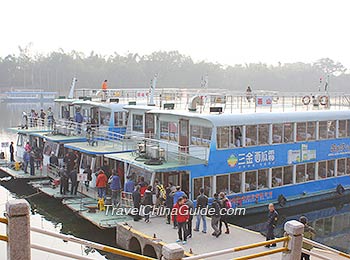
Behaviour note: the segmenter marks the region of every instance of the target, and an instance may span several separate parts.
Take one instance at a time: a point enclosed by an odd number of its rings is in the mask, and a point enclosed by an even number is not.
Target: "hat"
[[[308,223],[308,221],[307,217],[303,216],[301,216],[299,220],[303,225],[304,223],[304,225]]]

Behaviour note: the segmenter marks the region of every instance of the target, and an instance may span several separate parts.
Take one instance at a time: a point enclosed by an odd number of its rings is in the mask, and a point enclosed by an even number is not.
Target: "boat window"
[[[212,193],[212,177],[204,177],[204,191],[205,195],[209,196],[210,198],[213,194]]]
[[[316,122],[308,122],[306,123],[307,129],[307,134],[306,136],[307,140],[315,140],[316,138]]]
[[[234,126],[236,127],[232,127],[231,132],[232,139],[231,143],[236,147],[241,147],[242,145],[242,126]]]
[[[293,166],[285,166],[287,167],[283,167],[283,185],[285,185],[292,184],[293,182]]]
[[[335,167],[335,160],[330,160],[328,161],[327,162],[327,177],[334,177],[335,175],[335,171],[334,173]]]
[[[350,137],[350,120],[347,120],[347,136]]]
[[[51,154],[53,151],[56,155],[57,148],[57,145],[59,144],[51,142],[46,142],[44,147],[43,154],[48,155],[46,156],[51,156]]]
[[[308,163],[306,166],[306,181],[313,180],[315,180],[315,163]]]
[[[169,140],[169,122],[164,121],[160,121],[160,138],[162,139]]]
[[[58,154],[58,158],[63,158],[65,154],[64,153],[64,149],[65,149],[63,144],[60,144],[59,147]]]
[[[132,123],[132,127],[133,131],[139,132],[143,132],[143,115],[141,115],[133,114]]]
[[[281,167],[277,168],[273,168],[272,171],[272,187],[275,187],[282,186],[283,182],[283,168]]]
[[[19,134],[17,140],[17,146],[22,147],[23,145],[23,135],[21,134]]]
[[[193,197],[195,200],[196,198],[199,194],[201,192],[199,192],[200,190],[203,186],[203,178],[195,178],[193,181],[193,191],[192,193],[194,194]]]
[[[339,120],[338,127],[338,132],[339,138],[347,137],[348,136],[347,127],[350,127],[348,126],[347,125],[347,120]]]
[[[82,157],[81,162],[80,168],[82,169],[85,169],[89,167],[91,170],[92,158],[93,157],[86,155],[88,154],[82,154],[81,159]]]
[[[257,171],[250,171],[245,173],[245,191],[253,191],[257,189]]]
[[[258,170],[258,188],[259,190],[263,189],[266,189],[268,186],[268,169],[261,169],[263,170]]]
[[[321,161],[323,162],[319,162],[318,165],[318,177],[319,179],[323,179],[327,177],[327,162],[325,161]]]
[[[191,125],[190,128],[190,135],[191,144],[193,145],[204,146],[209,147],[211,136],[211,128],[207,127],[198,126],[194,125]]]
[[[169,122],[169,134],[170,140],[174,141],[178,141],[178,124],[175,122]]]
[[[350,175],[350,158],[347,158],[346,161],[346,170],[347,168],[346,173],[348,175]]]
[[[267,124],[261,124],[263,125],[258,125],[258,144],[261,145],[265,145],[269,144],[269,125]]]
[[[337,175],[340,176],[345,175],[346,173],[346,159],[338,159],[337,162]],[[348,168],[350,166],[349,164]]]
[[[233,193],[240,193],[241,191],[242,174],[240,173],[233,173],[231,174],[230,175],[230,180],[229,178],[230,184],[230,194]]]
[[[246,128],[246,146],[253,146],[257,144],[257,126],[255,125],[247,125]]]
[[[296,168],[296,183],[301,183],[307,181],[306,177],[305,170],[306,165],[304,164],[300,164],[302,165],[297,165]]]
[[[106,126],[108,126],[110,122],[110,114],[112,113],[105,111],[100,111],[100,124]]]
[[[114,125],[117,126],[124,126],[124,125],[123,122],[124,124],[123,118],[124,112],[114,112]]]
[[[307,122],[298,122],[297,125],[297,141],[303,141],[307,140],[306,123]]]
[[[229,175],[217,175],[216,178],[216,193],[223,192],[227,194],[229,193],[228,187],[229,183]]]
[[[294,130],[293,123],[285,123],[284,126],[284,133],[283,135],[284,143],[290,143],[294,142]]]
[[[230,131],[230,127],[226,126],[227,127],[218,127],[217,130],[217,145],[218,149],[227,148],[229,148],[229,142],[230,138],[229,137]]]
[[[273,143],[282,143],[283,133],[283,124],[274,124],[273,127],[273,133],[272,138]]]
[[[330,139],[335,138],[335,121],[322,121],[320,122],[319,123],[319,131],[320,139]]]

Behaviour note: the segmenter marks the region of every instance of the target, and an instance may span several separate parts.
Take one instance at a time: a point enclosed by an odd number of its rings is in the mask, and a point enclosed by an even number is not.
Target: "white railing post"
[[[8,242],[7,245],[7,260],[30,260],[31,258],[30,228],[30,208],[29,204],[26,200],[22,199],[12,200],[6,203],[6,210],[8,222],[7,227]]]
[[[304,228],[303,224],[295,220],[291,220],[291,221],[286,222],[284,226],[285,231],[290,238],[288,245],[288,250],[287,252],[283,252],[281,260],[294,260],[299,259],[301,258],[302,244]]]

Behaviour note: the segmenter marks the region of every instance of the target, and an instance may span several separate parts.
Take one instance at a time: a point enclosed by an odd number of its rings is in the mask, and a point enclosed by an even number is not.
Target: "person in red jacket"
[[[105,171],[100,170],[96,180],[96,186],[98,189],[98,197],[101,198],[106,199],[106,191],[107,181],[108,183],[107,177],[104,172]]]
[[[185,203],[184,198],[180,197],[177,202],[174,206],[172,210],[172,221],[176,220],[178,224],[178,233],[179,239],[175,242],[181,242],[181,240],[183,244],[187,244],[187,237],[188,233],[187,229],[187,225],[186,225],[189,220],[189,215],[190,213],[189,208]]]

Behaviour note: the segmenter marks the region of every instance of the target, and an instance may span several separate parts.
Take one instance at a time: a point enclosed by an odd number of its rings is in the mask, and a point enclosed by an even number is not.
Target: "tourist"
[[[181,189],[181,187],[179,186],[176,187],[176,192],[174,193],[173,200],[173,204],[176,204],[179,198],[184,196],[185,194]]]
[[[32,148],[29,142],[27,142],[24,148],[26,152],[30,153],[32,149]]]
[[[86,178],[85,183],[86,191],[89,191],[89,184],[91,180],[92,182],[92,171],[90,167],[90,165],[89,165],[84,169],[83,174],[86,174]]]
[[[29,115],[30,121],[30,127],[34,127],[35,126],[34,122],[35,116],[35,110],[33,109],[31,109],[31,111]]]
[[[200,193],[198,197],[197,195],[196,206],[197,213],[196,220],[196,226],[194,230],[198,232],[200,228],[200,223],[202,219],[203,221],[203,228],[202,232],[205,233],[207,232],[207,228],[206,217],[207,210],[206,210],[208,206],[208,198],[204,193],[204,188],[200,188]]]
[[[308,220],[305,216],[301,216],[299,220],[304,226],[304,230],[303,237],[307,239],[314,239],[315,235],[315,230],[308,224]],[[302,248],[307,250],[310,251],[313,247],[313,246],[303,241]],[[302,252],[301,256],[301,260],[310,260],[310,255],[307,254]]]
[[[33,176],[35,175],[35,159],[34,154],[35,153],[32,152],[28,153],[29,155],[30,172],[30,175]]]
[[[220,215],[220,211],[221,209],[220,204],[219,197],[217,193],[215,193],[214,196],[214,200],[212,203],[210,212],[211,218],[211,225],[214,231],[212,234],[214,236],[219,237],[221,234],[219,229]]]
[[[177,202],[174,206],[172,212],[175,214],[172,214],[172,219],[174,223],[176,222],[178,226],[178,240],[175,241],[177,242],[181,242],[181,240],[183,244],[187,244],[187,233],[188,235],[187,227],[187,223],[189,220],[189,209],[185,202],[184,198],[180,197]]]
[[[222,231],[222,227],[224,222],[226,229],[225,234],[229,234],[228,217],[228,210],[232,209],[231,208],[231,204],[224,192],[220,192],[219,196],[220,198],[221,212],[219,230],[220,228],[220,234]]]
[[[40,117],[41,125],[42,126],[44,126],[46,115],[46,114],[43,109],[41,109],[39,117]]]
[[[278,217],[278,214],[274,207],[274,206],[271,202],[268,206],[269,214],[268,212],[268,217],[266,225],[267,228],[266,241],[275,239],[274,233],[274,229],[276,225]],[[273,245],[266,245],[265,247],[269,248],[270,247],[276,247],[276,243],[271,244]]]
[[[170,224],[171,212],[174,205],[173,202],[173,197],[174,193],[171,188],[173,186],[171,182],[169,182],[167,187],[166,190],[166,198],[165,202],[166,212],[166,219],[167,219],[166,223],[169,224]]]
[[[102,99],[102,101],[106,101],[107,95],[107,88],[108,90],[107,80],[104,80],[102,84],[102,96],[103,94]]]
[[[125,182],[124,187],[124,192],[132,193],[133,192],[135,187],[135,183],[130,175],[127,180],[127,182]]]
[[[74,161],[75,157],[73,153],[71,152],[67,152],[63,160],[63,161],[66,165],[67,171],[70,172],[74,169],[74,165],[75,163]]]
[[[23,159],[24,163],[23,164],[23,169],[25,174],[29,173],[27,171],[27,170],[30,159],[30,155],[29,152],[25,151],[24,150]]]
[[[132,194],[133,203],[134,211],[134,221],[139,221],[141,218],[140,214],[141,198],[140,187],[138,184],[135,188],[135,189]]]
[[[36,147],[32,150],[34,150],[34,154],[36,166],[36,168],[38,171],[41,167],[43,159],[43,154],[42,150],[38,147]]]
[[[113,174],[111,176],[109,180],[111,192],[112,192],[112,205],[115,207],[117,207],[120,201],[121,183],[120,178],[115,170],[113,170]]]
[[[47,112],[48,126],[50,129],[53,125],[54,121],[54,115],[52,111],[51,107],[49,107]]]
[[[75,121],[77,124],[77,133],[80,134],[82,129],[83,117],[80,111],[80,109],[77,109],[75,115]]]
[[[11,162],[15,162],[14,155],[14,147],[13,142],[11,142],[9,147],[10,155],[10,160]]]
[[[59,163],[58,158],[53,151],[52,153],[51,151],[51,155],[49,161],[51,167],[58,167]]]
[[[188,206],[189,210],[189,219],[188,219],[186,228],[187,230],[187,238],[191,238],[192,236],[192,225],[194,210],[194,204],[192,200],[188,199],[188,196],[186,195],[184,195],[183,198],[186,205]]]
[[[143,196],[148,186],[148,183],[145,181],[144,176],[139,176],[138,184],[140,187],[140,192],[142,196]]]
[[[107,181],[107,177],[104,172],[105,171],[100,170],[96,179],[96,186],[98,189],[98,198],[102,199],[102,197],[105,201],[106,197],[106,191]]]
[[[246,98],[248,102],[250,102],[252,98],[252,90],[250,86],[248,86],[246,90]]]
[[[148,223],[150,222],[150,218],[151,210],[153,205],[152,190],[152,186],[148,186],[145,192],[143,197],[142,204],[144,207],[145,222]]]
[[[68,181],[69,177],[65,166],[64,165],[60,168],[59,172],[60,182],[60,193],[61,195],[65,195],[68,189]]]
[[[155,206],[158,207],[163,205],[166,198],[166,192],[164,188],[163,184],[160,183],[158,179],[156,179],[155,182],[155,187],[156,201]]]
[[[74,169],[70,172],[70,177],[69,175],[71,182],[71,195],[77,195],[77,190],[79,183],[77,179],[77,171],[78,170]]]
[[[21,128],[24,129],[28,129],[28,118],[27,113],[23,111],[22,114],[22,123]]]

